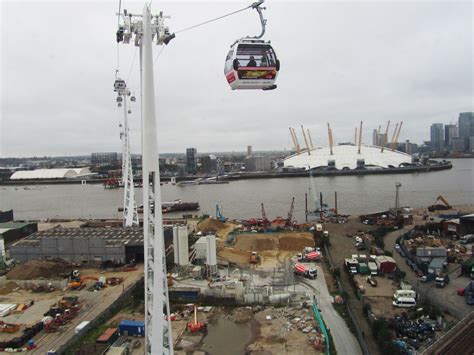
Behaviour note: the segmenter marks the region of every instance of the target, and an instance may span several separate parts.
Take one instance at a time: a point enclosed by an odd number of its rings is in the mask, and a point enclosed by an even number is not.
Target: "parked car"
[[[395,251],[396,249],[399,253],[401,249],[401,248],[399,244],[397,242],[395,245]]]
[[[419,277],[423,277],[424,275],[424,273],[420,270],[418,269],[416,272],[417,276]]]

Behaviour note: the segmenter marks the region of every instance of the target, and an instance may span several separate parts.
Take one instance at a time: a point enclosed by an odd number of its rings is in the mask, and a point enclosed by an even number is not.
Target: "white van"
[[[411,298],[415,298],[416,300],[416,292],[413,290],[398,290],[394,293],[393,298],[395,299],[402,298],[400,297]]]
[[[416,300],[413,298],[403,297],[399,297],[401,298],[397,298],[394,302],[393,300],[393,306],[398,307],[410,308],[416,306]]]

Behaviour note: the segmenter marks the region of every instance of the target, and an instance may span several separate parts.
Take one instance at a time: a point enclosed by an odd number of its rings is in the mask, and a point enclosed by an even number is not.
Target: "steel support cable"
[[[254,4],[253,4],[241,9],[218,17],[189,27],[183,29],[178,31],[174,32],[176,34],[180,33],[199,27],[204,25],[221,19],[238,13],[254,7]]]
[[[235,14],[239,13],[255,6],[256,5],[252,4],[246,7],[218,17],[216,18],[211,19],[201,23],[188,27],[175,32],[173,33],[176,34],[181,33],[213,22]],[[161,55],[165,47],[166,46],[163,46],[155,58],[153,63],[154,65]]]
[[[138,49],[138,47],[135,47],[135,51],[134,54],[130,68],[126,81],[128,84],[132,71],[133,71],[133,67],[135,62],[136,56]]]

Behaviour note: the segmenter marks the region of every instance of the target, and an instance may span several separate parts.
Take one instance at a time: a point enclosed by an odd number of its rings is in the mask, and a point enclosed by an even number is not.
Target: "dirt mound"
[[[277,248],[278,248],[278,240],[274,239],[257,239],[255,242],[255,250],[260,251],[269,250],[273,250]]]
[[[210,232],[208,231],[217,232],[226,228],[226,225],[222,222],[214,218],[210,217],[198,224],[198,229],[203,232]]]
[[[3,295],[11,293],[13,290],[19,288],[19,286],[14,282],[10,281],[2,287],[0,289],[0,294]]]
[[[310,235],[299,235],[297,236],[284,236],[279,239],[279,250],[292,251],[301,250],[305,247],[314,246],[314,241],[312,236]]]
[[[283,234],[279,233],[259,234],[252,233],[250,234],[241,234],[237,236],[235,247],[242,250],[263,252],[268,250],[285,251],[300,251],[305,247],[310,246],[314,246],[314,240],[310,233],[299,233]]]
[[[48,279],[53,278],[62,278],[61,276],[68,272],[71,268],[70,264],[62,260],[57,259],[55,260],[35,260],[29,261],[25,263],[16,265],[14,269],[9,272],[6,276],[7,279],[12,280],[32,280],[42,278]]]

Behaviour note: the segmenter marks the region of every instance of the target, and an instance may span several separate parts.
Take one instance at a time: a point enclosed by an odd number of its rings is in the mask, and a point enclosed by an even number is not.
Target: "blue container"
[[[144,322],[133,321],[127,320],[123,320],[119,325],[119,332],[121,336],[126,334],[124,333],[126,333],[130,336],[140,336],[144,337],[145,333],[145,326]]]

